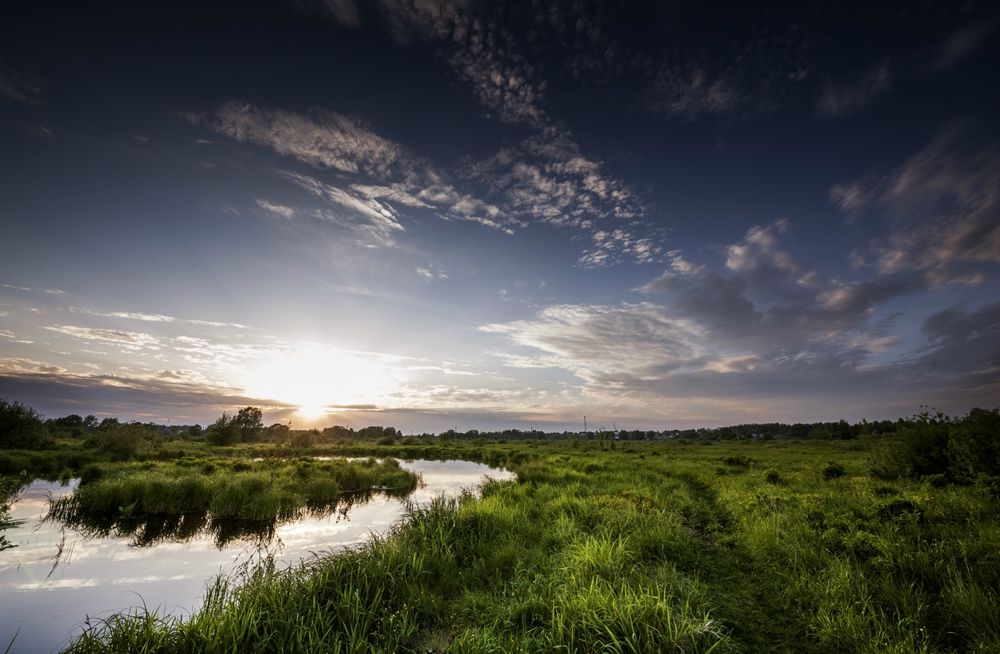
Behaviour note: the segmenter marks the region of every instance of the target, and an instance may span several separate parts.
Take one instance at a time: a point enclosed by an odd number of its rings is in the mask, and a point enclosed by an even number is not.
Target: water
[[[383,534],[401,518],[405,501],[378,495],[333,514],[308,516],[276,526],[268,538],[239,538],[218,546],[215,535],[202,532],[187,540],[162,539],[149,546],[135,546],[136,537],[95,536],[43,519],[48,511],[49,498],[71,494],[77,483],[63,484],[36,480],[22,492],[11,508],[11,518],[23,522],[3,533],[17,547],[0,552],[0,652],[16,636],[10,653],[56,652],[66,645],[87,623],[139,605],[173,615],[188,615],[199,607],[208,580],[269,552],[280,562],[295,562],[319,553],[351,547],[369,539],[372,534]],[[495,479],[512,479],[511,473],[468,461],[402,461],[403,467],[423,476],[424,485],[406,498],[420,505],[439,495],[453,496],[479,485],[486,475]]]

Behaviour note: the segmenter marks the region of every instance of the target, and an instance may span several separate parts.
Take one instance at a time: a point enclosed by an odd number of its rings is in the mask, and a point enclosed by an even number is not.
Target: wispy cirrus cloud
[[[365,232],[382,244],[387,245],[392,243],[392,233],[406,230],[398,219],[398,212],[389,205],[374,199],[365,198],[345,191],[335,186],[305,175],[284,170],[283,177],[316,196],[349,212],[349,216],[337,211],[320,210],[314,214],[320,218],[355,228]],[[362,224],[352,223],[351,216],[361,216],[366,222]]]
[[[268,147],[279,154],[293,157],[310,165],[347,172],[386,176],[399,167],[408,156],[401,146],[376,134],[361,120],[328,110],[318,110],[309,115],[258,107],[249,103],[227,102],[210,116],[193,116],[192,121],[205,124],[218,133],[234,140],[251,142]]]
[[[319,169],[333,170],[348,178],[347,182],[332,183],[290,171],[281,171],[283,177],[333,205],[336,209],[299,209],[259,198],[254,202],[264,211],[283,218],[312,217],[350,226],[351,221],[342,210],[353,212],[367,220],[367,229],[381,245],[392,245],[391,232],[405,230],[397,207],[431,210],[443,219],[473,222],[513,235],[513,226],[502,214],[498,207],[456,187],[444,173],[400,144],[382,137],[361,121],[330,111],[317,111],[307,114],[263,108],[247,103],[229,102],[210,115],[188,115],[188,121],[207,125],[219,133],[241,141],[255,143]]]
[[[258,198],[254,200],[258,206],[266,212],[274,216],[288,220],[295,218],[297,214],[296,210],[291,207],[271,202],[265,199]]]
[[[725,116],[733,114],[743,109],[751,102],[751,98],[738,88],[737,84],[724,73],[713,77],[702,67],[690,64],[686,67],[664,64],[650,83],[648,108],[669,118],[695,119],[705,115]]]
[[[41,83],[37,80],[23,76],[0,71],[0,97],[17,103],[33,105],[41,103],[42,95]]]
[[[957,127],[940,132],[929,145],[906,160],[889,175],[836,185],[831,192],[850,199],[839,203],[840,209],[854,212],[875,209],[884,211],[891,227],[888,236],[875,240],[869,245],[865,261],[884,274],[919,272],[935,285],[953,281],[976,283],[981,280],[984,267],[1000,263],[1000,158],[1000,146],[995,144],[983,145],[964,142]]]
[[[113,344],[126,351],[136,351],[144,349],[156,350],[162,348],[163,342],[159,337],[147,333],[107,328],[100,328],[69,325],[44,326],[46,330],[81,339],[98,342]]]
[[[817,102],[817,112],[819,116],[831,118],[841,117],[859,111],[880,95],[887,92],[891,86],[893,78],[893,71],[888,61],[882,61],[871,68],[850,78],[827,81]]]
[[[531,126],[539,131],[516,146],[501,149],[495,156],[470,164],[464,172],[466,177],[487,185],[492,203],[483,208],[481,200],[470,197],[452,204],[452,217],[473,221],[511,233],[516,227],[510,221],[541,222],[587,230],[594,245],[580,256],[581,266],[594,267],[625,261],[647,262],[661,246],[656,242],[662,234],[637,234],[638,228],[621,225],[642,215],[642,203],[622,181],[604,173],[601,162],[584,155],[568,130],[558,127],[542,106],[547,82],[540,67],[523,58],[524,35],[503,27],[503,21],[485,8],[475,8],[460,2],[411,3],[406,1],[384,0],[377,4],[382,20],[399,44],[428,39],[446,44],[449,62],[459,79],[467,83],[484,106],[501,122]],[[408,188],[404,197],[396,186],[390,192],[411,203],[415,196]],[[541,12],[534,20],[542,26],[554,18]],[[355,22],[341,21],[346,27],[357,27]]]
[[[985,21],[976,24],[972,24],[959,28],[946,38],[940,47],[932,67],[935,72],[946,71],[957,65],[959,61],[965,58],[986,44],[989,38],[996,30],[996,24],[990,21]]]

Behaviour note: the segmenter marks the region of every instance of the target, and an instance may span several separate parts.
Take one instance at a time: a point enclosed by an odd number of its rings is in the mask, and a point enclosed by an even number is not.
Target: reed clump
[[[73,524],[101,517],[118,516],[136,519],[204,513],[214,520],[272,520],[290,517],[301,509],[335,504],[342,493],[377,491],[381,489],[405,493],[413,490],[418,482],[417,477],[400,467],[396,459],[349,461],[344,460],[316,461],[309,459],[255,461],[244,459],[205,460],[194,458],[168,462],[146,462],[93,469],[73,494],[55,501],[50,510],[51,517]]]

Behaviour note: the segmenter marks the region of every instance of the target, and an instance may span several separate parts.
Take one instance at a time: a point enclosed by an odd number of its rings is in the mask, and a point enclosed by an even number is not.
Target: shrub
[[[147,453],[152,449],[157,436],[149,427],[140,423],[128,423],[115,425],[106,430],[95,433],[94,442],[99,449],[110,454],[114,458],[121,460],[131,459]]]
[[[40,449],[52,447],[54,443],[40,416],[34,409],[18,402],[10,402],[0,397],[0,447],[10,449]]]
[[[780,484],[785,483],[781,475],[777,470],[773,469],[769,469],[764,473],[764,478],[767,483],[776,484]]]
[[[824,467],[822,471],[822,475],[825,480],[835,479],[841,477],[845,474],[845,468],[840,464],[835,462],[831,462]]]
[[[871,459],[871,473],[879,479],[893,479],[905,477],[928,480],[934,486],[949,483],[969,483],[1000,478],[1000,410],[985,410],[976,408],[962,418],[952,419],[939,412],[932,414],[926,411],[918,415],[893,438],[886,441],[880,450],[874,453]]]
[[[83,468],[80,473],[80,478],[81,484],[91,483],[98,480],[103,477],[104,473],[103,468],[96,464],[90,464]]]
[[[209,426],[205,433],[206,440],[213,445],[221,446],[234,444],[240,440],[241,433],[238,425],[234,418],[225,413],[210,426]]]

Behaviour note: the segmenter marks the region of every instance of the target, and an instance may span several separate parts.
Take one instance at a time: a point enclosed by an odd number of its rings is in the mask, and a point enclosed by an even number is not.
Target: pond
[[[13,640],[10,653],[57,652],[79,633],[88,620],[92,623],[111,614],[137,606],[173,615],[188,615],[199,606],[207,583],[214,577],[270,554],[279,562],[292,563],[317,554],[359,545],[375,534],[384,534],[402,517],[406,500],[423,505],[438,495],[457,496],[464,489],[474,489],[487,477],[500,480],[513,479],[512,473],[471,462],[418,460],[400,463],[406,469],[422,476],[423,485],[403,500],[379,494],[356,498],[328,513],[307,513],[260,533],[236,528],[235,536],[222,539],[213,530],[160,525],[136,529],[129,534],[68,527],[46,517],[50,499],[70,494],[77,485],[37,480],[23,490],[11,508],[11,518],[20,523],[3,533],[14,547],[0,552],[0,652]]]

